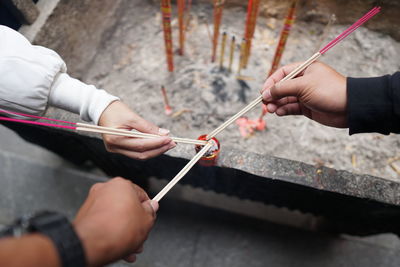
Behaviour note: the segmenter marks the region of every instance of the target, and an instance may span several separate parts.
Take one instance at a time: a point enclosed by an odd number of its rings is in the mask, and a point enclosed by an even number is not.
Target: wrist
[[[74,221],[73,224],[76,232],[78,236],[82,243],[85,253],[87,265],[93,267],[98,266],[102,266],[107,263],[107,258],[104,256],[108,255],[109,251],[106,244],[104,243],[103,238],[99,237],[97,233],[93,229],[93,225],[86,225],[78,221]]]
[[[52,267],[58,266],[61,267],[61,262],[58,256],[57,250],[52,241],[44,235],[36,233],[34,234],[28,234],[18,238],[14,237],[5,237],[0,239],[0,266],[29,266]],[[18,257],[13,256],[18,254]]]

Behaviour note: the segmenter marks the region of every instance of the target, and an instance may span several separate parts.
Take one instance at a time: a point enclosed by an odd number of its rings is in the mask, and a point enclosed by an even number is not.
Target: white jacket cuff
[[[119,98],[109,94],[105,90],[99,89],[92,85],[88,85],[78,80],[71,77],[65,73],[59,73],[56,77],[51,88],[49,98],[49,105],[58,108],[79,114],[82,120],[91,121],[97,125],[103,111],[113,102],[120,99]]]

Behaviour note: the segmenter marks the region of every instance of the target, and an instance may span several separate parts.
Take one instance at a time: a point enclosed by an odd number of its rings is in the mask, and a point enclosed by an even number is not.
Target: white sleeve
[[[31,45],[27,39],[17,32],[7,27],[0,25],[0,108],[8,110],[37,115],[42,115],[49,105],[79,114],[82,119],[88,121],[92,121],[97,124],[101,114],[110,103],[119,99],[101,90],[97,89],[95,86],[86,84],[76,79],[70,77],[66,72],[66,66],[64,62],[58,54],[52,50],[39,46]]]

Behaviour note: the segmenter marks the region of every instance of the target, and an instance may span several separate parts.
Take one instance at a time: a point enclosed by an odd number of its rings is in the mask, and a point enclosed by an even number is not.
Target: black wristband
[[[11,236],[18,237],[26,233],[38,232],[44,235],[51,239],[58,252],[62,267],[87,267],[84,250],[82,244],[73,227],[66,217],[55,212],[44,211],[31,216],[24,216],[19,219],[12,225],[0,231],[0,237]]]
[[[83,246],[72,225],[66,217],[54,212],[41,212],[31,219],[29,230],[32,232],[39,232],[49,237],[53,242],[59,254],[61,263],[63,267],[86,267],[86,261]]]

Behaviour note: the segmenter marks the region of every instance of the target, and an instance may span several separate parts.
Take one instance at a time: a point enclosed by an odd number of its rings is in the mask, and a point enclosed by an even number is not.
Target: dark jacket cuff
[[[399,133],[400,131],[399,123],[400,113],[400,73],[397,73],[392,76],[388,75],[375,78],[347,78],[348,113],[349,134],[372,132],[375,132],[384,134],[388,134],[392,132]]]

